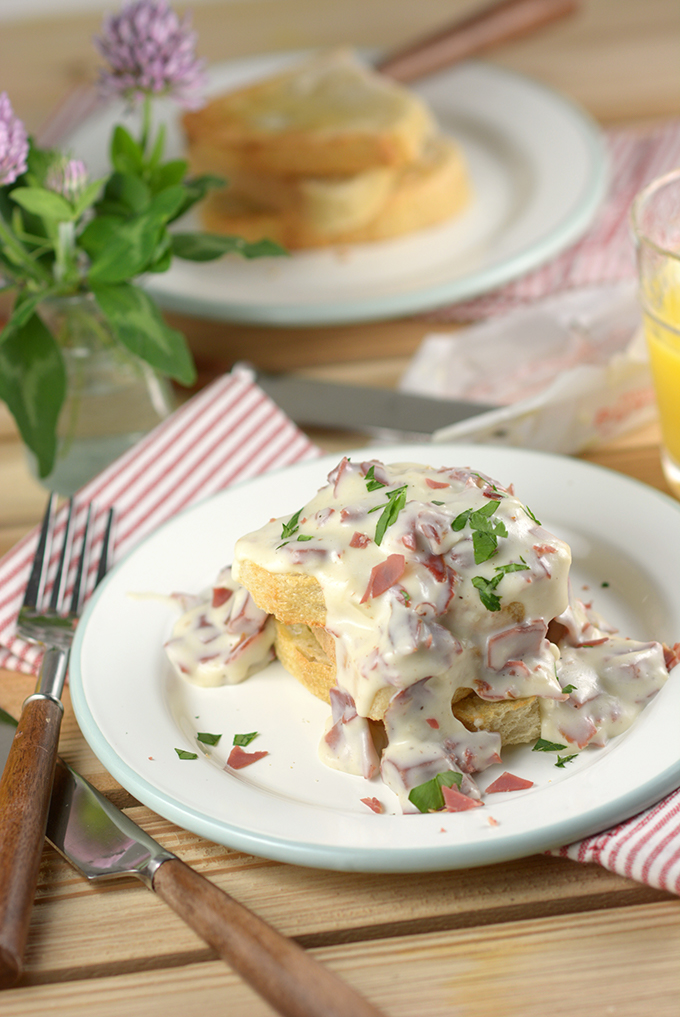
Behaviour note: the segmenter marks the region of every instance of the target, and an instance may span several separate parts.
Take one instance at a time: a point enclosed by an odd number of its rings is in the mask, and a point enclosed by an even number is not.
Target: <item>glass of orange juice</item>
[[[639,283],[639,296],[643,314],[644,325],[659,413],[662,438],[661,458],[665,476],[674,494],[680,498],[680,168],[655,180],[639,193],[632,206],[631,216],[636,247]]]

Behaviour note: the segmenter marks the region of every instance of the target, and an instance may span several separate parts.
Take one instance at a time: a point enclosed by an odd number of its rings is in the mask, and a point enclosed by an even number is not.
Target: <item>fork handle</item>
[[[53,695],[38,692],[25,701],[0,784],[0,989],[14,985],[21,973],[42,852],[55,767],[63,707],[59,699]],[[45,654],[42,671],[65,675],[67,656],[63,651],[48,649]]]

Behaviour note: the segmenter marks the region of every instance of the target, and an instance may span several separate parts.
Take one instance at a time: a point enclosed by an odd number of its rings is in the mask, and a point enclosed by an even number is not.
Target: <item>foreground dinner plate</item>
[[[413,86],[431,106],[443,130],[459,140],[469,165],[475,196],[466,213],[448,222],[396,240],[293,254],[290,258],[244,261],[232,255],[217,262],[197,264],[176,259],[170,271],[148,278],[147,288],[165,309],[224,320],[290,325],[358,322],[427,310],[484,293],[535,268],[584,234],[604,196],[607,177],[606,160],[600,131],[585,113],[555,92],[522,76],[479,62],[467,62]],[[114,105],[92,117],[69,139],[70,148],[86,162],[93,176],[106,173],[105,157],[113,124],[125,119],[123,106]],[[220,92],[274,72],[302,55],[287,53],[221,64],[212,69],[210,92]],[[155,107],[168,128],[168,155],[181,156],[184,144],[175,106],[165,100]],[[200,228],[197,221],[184,219],[180,228]]]
[[[273,516],[293,513],[320,487],[339,457],[332,456],[257,478],[204,501],[168,522],[115,567],[92,599],[77,630],[70,670],[73,704],[83,734],[105,767],[138,799],[168,819],[204,837],[250,853],[297,864],[345,870],[407,871],[475,866],[551,849],[612,825],[651,804],[680,783],[677,722],[680,711],[680,667],[632,728],[602,749],[589,749],[562,769],[555,766],[556,757],[521,746],[503,751],[503,764],[478,775],[483,789],[505,768],[536,783],[529,791],[489,795],[483,808],[459,814],[402,815],[393,794],[377,778],[369,781],[327,768],[317,759],[317,746],[329,708],[306,691],[277,663],[238,686],[199,690],[173,675],[162,648],[177,614],[166,600],[139,596],[209,588],[220,567],[231,561],[235,539]],[[572,544],[574,590],[632,637],[676,642],[680,634],[680,507],[670,499],[634,481],[577,460],[528,451],[464,445],[410,446],[357,451],[352,457],[478,468],[504,484],[514,483],[516,493],[548,528]],[[268,750],[267,756],[239,772],[224,770],[235,733],[260,732],[248,751]],[[199,731],[223,736],[216,747],[202,746],[195,738]],[[379,797],[386,811],[375,815],[360,800]],[[196,760],[180,760],[175,748],[199,753]]]

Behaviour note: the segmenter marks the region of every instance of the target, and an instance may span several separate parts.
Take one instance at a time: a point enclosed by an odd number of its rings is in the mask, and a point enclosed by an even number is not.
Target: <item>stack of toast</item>
[[[276,631],[274,645],[277,658],[290,673],[318,698],[330,703],[330,692],[336,682],[335,639],[326,628],[327,615],[323,589],[316,577],[297,572],[270,572],[252,560],[242,560],[239,564],[239,580],[249,591],[260,608],[274,616]],[[451,706],[453,714],[470,731],[482,730],[499,733],[503,745],[530,743],[541,736],[541,719],[538,698],[534,696],[510,700],[487,701],[481,698],[470,688],[461,687],[455,690]],[[382,721],[395,689],[382,688],[374,698],[368,717],[373,721]]]
[[[416,94],[371,70],[351,52],[343,50],[317,56],[270,77],[212,99],[202,110],[185,113],[183,123],[192,171],[222,175],[229,186],[210,194],[201,210],[205,227],[212,232],[237,234],[250,241],[267,237],[292,250],[393,238],[443,221],[462,211],[470,202],[470,186],[464,158],[457,144],[439,131],[431,112]]]

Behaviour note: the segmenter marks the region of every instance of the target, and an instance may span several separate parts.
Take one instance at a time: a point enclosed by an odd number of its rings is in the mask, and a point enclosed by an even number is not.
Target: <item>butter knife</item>
[[[47,837],[54,847],[91,882],[123,875],[137,878],[158,895],[283,1017],[385,1017],[381,1011],[318,962],[301,947],[278,932],[155,841],[67,764],[58,758],[47,825]],[[17,721],[0,708],[0,774],[5,766]]]

